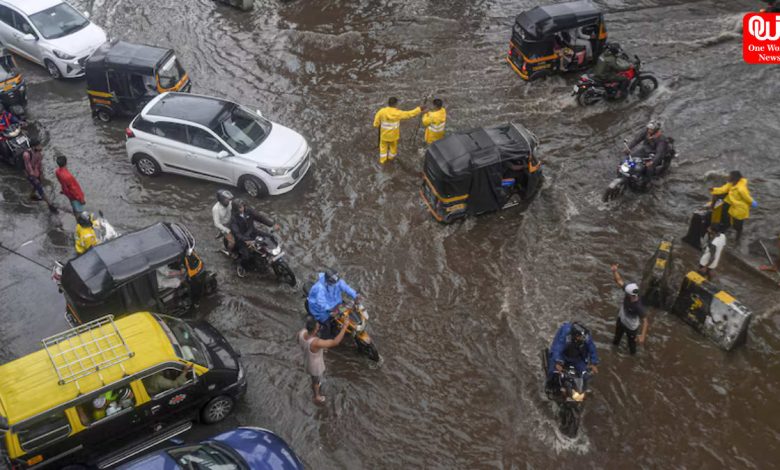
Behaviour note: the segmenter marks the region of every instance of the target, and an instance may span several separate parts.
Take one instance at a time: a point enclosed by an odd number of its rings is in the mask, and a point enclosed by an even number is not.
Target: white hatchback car
[[[68,3],[62,0],[0,0],[0,41],[13,52],[29,60],[46,67],[50,75],[55,78],[76,78],[84,75],[84,65],[87,58],[108,39],[104,30],[91,22],[81,13]]]
[[[142,175],[154,176],[162,172],[174,173],[232,185],[255,197],[280,194],[290,191],[303,178],[310,166],[310,147],[302,136],[293,130],[265,119],[260,113],[224,99],[183,93],[168,92],[158,96],[148,103],[127,129],[126,151],[131,161]]]

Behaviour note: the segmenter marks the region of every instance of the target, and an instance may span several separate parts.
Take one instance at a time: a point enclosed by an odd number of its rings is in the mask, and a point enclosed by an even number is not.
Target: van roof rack
[[[82,394],[77,380],[97,373],[104,385],[106,384],[100,371],[116,365],[120,366],[125,376],[127,374],[122,363],[134,356],[115,324],[113,320],[113,315],[107,315],[42,340],[43,345],[54,367],[59,379],[59,385],[75,382],[79,394]]]

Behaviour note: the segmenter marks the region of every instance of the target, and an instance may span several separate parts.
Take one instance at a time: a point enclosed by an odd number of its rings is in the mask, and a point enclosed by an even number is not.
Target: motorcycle
[[[334,315],[335,331],[340,330],[344,322],[349,322],[347,328],[347,335],[352,337],[356,346],[358,353],[365,355],[372,361],[379,361],[380,357],[376,346],[367,331],[369,316],[367,308],[360,302],[350,301],[352,302],[343,303],[338,306],[338,313]],[[307,298],[305,302],[306,312],[311,315]],[[305,290],[306,295],[310,288]]]
[[[90,214],[90,217],[93,222],[93,228],[95,232],[98,244],[116,238],[120,235],[105,217],[101,209],[98,214],[97,218],[94,214]],[[61,286],[62,270],[64,266],[63,262],[56,260],[52,269],[52,273],[51,277],[60,288]]]
[[[574,366],[569,366],[558,373],[558,387],[545,386],[545,392],[548,399],[557,403],[558,407],[559,428],[562,433],[568,437],[573,438],[577,436],[578,431],[584,410],[585,401],[591,390],[585,387],[592,373],[586,371],[579,373]],[[549,349],[545,348],[542,352],[542,362],[545,380],[547,382],[547,367],[549,359]]]
[[[248,246],[251,257],[251,270],[260,271],[264,271],[269,265],[280,282],[285,283],[293,287],[297,284],[296,276],[284,258],[285,254],[278,239],[271,233],[260,232],[260,234],[253,240],[249,242]],[[243,278],[247,276],[247,270],[240,263],[236,263],[236,273],[238,277]],[[228,250],[224,236],[221,232],[216,238],[222,238],[225,248],[219,251],[228,257],[233,258]]]
[[[31,149],[30,140],[26,132],[24,132],[20,123],[9,126],[0,135],[0,143],[3,147],[0,151],[0,158],[8,165],[14,168],[20,169],[24,168],[23,153]]]
[[[602,200],[606,202],[613,200],[621,196],[625,191],[628,188],[638,191],[646,190],[649,186],[653,177],[648,174],[648,163],[655,159],[655,154],[650,154],[644,159],[632,156],[627,141],[624,139],[624,144],[628,152],[622,162],[618,165],[616,178],[612,180],[605,191]],[[662,162],[654,171],[654,176],[660,176],[667,172],[671,164],[672,159],[676,157],[677,153],[674,147],[674,138],[667,138],[669,144],[667,153]]]
[[[576,96],[577,103],[581,106],[589,106],[603,100],[613,101],[623,99],[629,95],[636,93],[640,99],[645,99],[654,91],[658,88],[658,81],[651,72],[641,70],[641,60],[635,55],[635,60],[631,68],[625,71],[619,73],[619,75],[626,77],[629,83],[625,95],[619,93],[619,82],[605,82],[598,80],[591,75],[585,74],[581,76],[578,84],[574,85],[572,96]]]

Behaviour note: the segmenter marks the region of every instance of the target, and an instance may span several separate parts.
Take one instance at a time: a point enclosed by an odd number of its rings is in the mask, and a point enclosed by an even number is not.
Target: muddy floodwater
[[[216,325],[241,352],[248,367],[249,391],[228,421],[216,427],[199,426],[186,438],[197,439],[240,424],[267,427],[281,435],[311,469],[423,468],[777,468],[780,457],[780,350],[779,289],[726,256],[719,269],[720,284],[755,312],[747,344],[727,354],[667,312],[653,310],[648,341],[635,358],[610,345],[620,293],[611,280],[609,263],[620,263],[625,278],[635,280],[663,235],[676,237],[676,278],[696,264],[698,254],[679,243],[692,210],[707,201],[707,188],[721,183],[730,169],[742,170],[759,205],[747,223],[742,249],[780,229],[779,67],[742,63],[741,14],[760,8],[760,1],[601,1],[610,35],[658,76],[662,87],[647,100],[579,108],[570,94],[576,75],[526,84],[504,62],[514,16],[537,3],[526,0],[449,0],[257,1],[254,11],[245,14],[206,0],[74,0],[114,37],[174,48],[193,79],[193,92],[226,97],[257,107],[269,118],[301,132],[312,145],[313,169],[293,192],[254,203],[280,223],[284,246],[299,279],[311,279],[322,266],[336,266],[366,298],[371,314],[370,330],[384,360],[376,366],[347,348],[327,352],[326,406],[314,406],[295,336],[304,318],[301,292],[264,276],[236,279],[230,261],[219,255],[209,212],[219,185],[176,176],[140,177],[125,157],[124,118],[105,125],[91,119],[83,80],[53,81],[41,67],[19,60],[29,87],[29,115],[45,132],[45,173],[52,188],[55,153],[67,154],[92,210],[102,209],[120,231],[130,231],[158,221],[182,221],[192,230],[207,267],[218,273],[221,293],[194,313]],[[393,94],[404,108],[436,95],[446,101],[450,131],[517,120],[539,135],[546,180],[540,195],[526,211],[509,210],[445,227],[427,215],[418,193],[422,156],[422,131],[413,143],[414,120],[403,123],[400,156],[392,165],[378,166],[372,115]],[[0,255],[0,359],[4,362],[37,349],[41,338],[65,329],[64,302],[45,269],[4,251]],[[574,318],[585,322],[593,332],[602,362],[578,439],[559,435],[553,406],[544,398],[539,353],[562,322]],[[42,204],[28,201],[29,187],[23,176],[5,168],[0,173],[0,242],[46,265],[72,255],[74,219],[66,214],[51,216]],[[680,157],[652,194],[628,194],[617,203],[601,203],[601,193],[612,177],[623,140],[653,117],[661,117],[668,135],[675,136]]]

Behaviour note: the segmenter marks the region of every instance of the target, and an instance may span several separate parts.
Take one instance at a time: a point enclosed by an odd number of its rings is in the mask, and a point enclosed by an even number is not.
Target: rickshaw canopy
[[[94,247],[85,253],[67,262],[63,269],[61,280],[62,288],[66,295],[74,300],[87,303],[100,301],[109,298],[121,287],[137,278],[146,276],[159,267],[182,260],[188,248],[187,236],[176,224],[158,223],[141,230],[129,233]]]
[[[603,13],[595,4],[588,0],[577,1],[544,6],[539,6],[522,13],[516,17],[515,24],[531,37],[539,39],[550,36],[558,32],[592,24],[596,24],[602,21]]]
[[[87,59],[85,70],[89,88],[105,88],[106,78],[105,71],[110,70],[117,70],[129,73],[138,73],[149,76],[153,76],[157,68],[169,57],[174,54],[174,50],[120,41],[114,41],[103,44]]]

